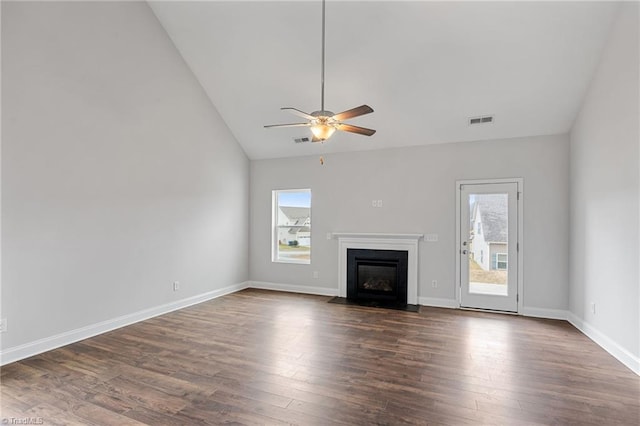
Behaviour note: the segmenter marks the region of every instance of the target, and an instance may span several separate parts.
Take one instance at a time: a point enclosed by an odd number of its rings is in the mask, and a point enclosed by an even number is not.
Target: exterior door
[[[506,182],[504,183],[460,184],[459,192],[460,198],[459,231],[460,241],[459,249],[460,281],[460,307],[484,309],[511,312],[518,312],[518,182]]]

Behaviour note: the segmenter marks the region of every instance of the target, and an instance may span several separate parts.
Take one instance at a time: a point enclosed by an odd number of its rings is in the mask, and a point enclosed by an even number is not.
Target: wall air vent
[[[311,140],[311,138],[307,136],[303,136],[305,137],[298,137],[293,139],[295,143],[303,143],[310,142]]]
[[[487,116],[483,116],[473,117],[469,118],[468,124],[471,125],[485,124],[489,124],[494,122],[494,116],[492,115],[485,115]]]

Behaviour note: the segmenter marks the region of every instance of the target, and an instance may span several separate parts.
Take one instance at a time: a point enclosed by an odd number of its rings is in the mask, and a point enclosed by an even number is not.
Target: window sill
[[[271,261],[273,262],[271,263],[291,264],[311,265],[311,260],[303,260],[283,259],[275,259]]]

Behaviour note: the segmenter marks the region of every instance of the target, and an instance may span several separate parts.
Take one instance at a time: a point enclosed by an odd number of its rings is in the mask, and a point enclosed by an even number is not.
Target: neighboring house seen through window
[[[272,262],[297,263],[310,264],[311,238],[311,189],[293,189],[289,190],[272,190],[273,208],[273,217]]]

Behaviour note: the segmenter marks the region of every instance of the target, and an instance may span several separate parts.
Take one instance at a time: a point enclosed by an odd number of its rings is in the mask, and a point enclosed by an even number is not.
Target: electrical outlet
[[[332,233],[326,233],[326,238],[327,240],[331,240],[333,236],[332,237]]]
[[[313,271],[313,275],[312,273],[314,279],[318,279],[319,277],[319,272],[317,271]]]
[[[177,291],[180,290],[180,282],[178,281],[174,281],[173,284],[173,291]]]
[[[424,236],[424,240],[428,242],[437,242],[438,240],[438,234],[427,234]]]
[[[437,288],[438,284],[437,286],[437,280],[432,280],[432,286],[433,288]]]
[[[7,330],[7,319],[5,318],[1,319],[0,320],[0,333],[8,331]]]
[[[383,205],[383,200],[377,200],[376,205],[378,207],[382,207]]]
[[[593,301],[591,304],[591,310],[592,314],[596,314],[596,305]]]

